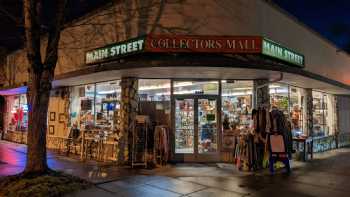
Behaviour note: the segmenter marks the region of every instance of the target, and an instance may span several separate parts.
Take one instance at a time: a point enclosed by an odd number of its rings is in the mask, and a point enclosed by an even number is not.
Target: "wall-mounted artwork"
[[[55,131],[55,129],[54,125],[49,125],[49,135],[54,135]]]
[[[66,117],[64,113],[60,113],[58,119],[59,123],[64,123],[66,119]]]
[[[54,112],[50,112],[50,116],[48,117],[50,117],[50,121],[55,121],[56,119],[56,113]]]

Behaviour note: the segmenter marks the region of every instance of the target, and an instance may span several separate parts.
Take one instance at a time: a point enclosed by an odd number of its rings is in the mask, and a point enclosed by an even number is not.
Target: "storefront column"
[[[270,102],[269,87],[269,81],[266,79],[256,79],[258,80],[254,80],[254,93],[253,91],[254,97],[253,95],[254,101],[254,108],[256,108],[264,106],[269,106]]]
[[[138,92],[138,80],[135,78],[122,78],[120,83],[121,89],[121,95],[120,114],[119,118],[120,118],[118,129],[120,130],[120,137],[118,145],[118,163],[122,165],[131,162],[131,151],[130,151],[132,144],[132,133],[137,113],[138,105],[137,90]]]
[[[308,136],[312,136],[313,134],[313,102],[312,89],[308,88],[309,89],[305,89],[306,108],[306,118],[305,116],[306,124],[307,134]]]

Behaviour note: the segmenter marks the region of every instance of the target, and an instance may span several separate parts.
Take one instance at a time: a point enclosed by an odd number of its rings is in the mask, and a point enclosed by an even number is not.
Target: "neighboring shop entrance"
[[[173,114],[173,125],[175,133],[175,149],[174,149],[176,161],[192,162],[202,162],[219,161],[219,146],[218,148],[219,130],[219,96],[215,95],[177,95],[172,98]]]

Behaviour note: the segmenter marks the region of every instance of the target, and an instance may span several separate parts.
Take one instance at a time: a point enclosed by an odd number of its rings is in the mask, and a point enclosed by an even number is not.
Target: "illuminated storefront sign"
[[[276,58],[290,63],[296,65],[300,66],[304,66],[304,56],[289,49],[284,47],[277,43],[272,41],[265,38],[264,38],[262,44],[263,42],[262,50],[262,54]]]
[[[108,59],[125,56],[132,54],[139,53],[137,52],[142,52],[144,48],[144,38],[139,38],[131,40],[130,40],[123,42],[110,45],[109,45],[105,47],[92,50],[87,52],[85,57],[86,59],[85,60],[86,64],[89,64],[108,60]]]
[[[170,52],[179,53],[183,52],[202,53],[261,53],[261,37],[255,36],[183,36],[161,35],[149,35],[147,38],[145,50],[151,52],[163,52],[167,53]]]
[[[304,56],[303,56],[276,43],[260,36],[201,36],[179,35],[148,35],[123,42],[110,45],[105,47],[92,50],[86,53],[86,64],[92,64],[141,52],[156,53],[210,53],[243,54],[261,54],[282,60],[291,64],[302,66],[304,65]]]

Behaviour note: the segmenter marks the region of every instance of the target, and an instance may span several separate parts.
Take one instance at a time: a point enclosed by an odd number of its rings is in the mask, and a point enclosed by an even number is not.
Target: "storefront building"
[[[314,140],[313,151],[318,152],[344,146],[350,144],[350,82],[347,77],[349,72],[350,56],[338,50],[334,46],[275,6],[262,0],[220,1],[204,0],[197,3],[172,1],[163,4],[151,1],[140,8],[135,4],[114,3],[106,5],[68,25],[63,31],[60,44],[59,59],[55,75],[54,88],[51,94],[48,118],[48,147],[58,149],[64,145],[64,139],[69,137],[73,127],[84,131],[87,136],[104,135],[103,139],[109,144],[103,159],[108,160],[124,160],[131,157],[135,150],[132,134],[141,115],[146,116],[149,121],[147,132],[147,148],[153,146],[155,142],[154,134],[159,127],[168,131],[170,161],[195,161],[200,162],[231,161],[234,143],[235,133],[226,132],[224,121],[228,120],[230,129],[240,132],[250,131],[252,123],[252,110],[261,107],[272,109],[277,108],[290,120],[293,137],[307,136]],[[26,142],[25,131],[27,127],[27,113],[29,109],[25,96],[27,79],[25,54],[23,49],[8,55],[5,72],[11,80],[2,82],[4,88],[0,92],[5,98],[3,129],[5,139],[22,143]],[[122,23],[130,9],[135,10],[137,14],[128,18],[128,24]],[[205,15],[197,10],[204,10]]]

